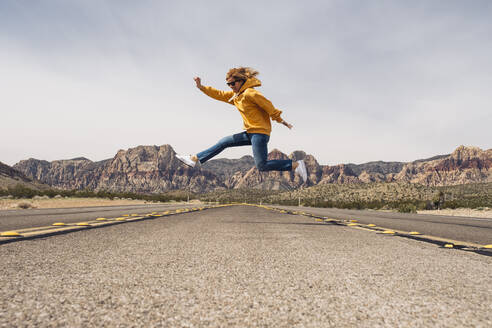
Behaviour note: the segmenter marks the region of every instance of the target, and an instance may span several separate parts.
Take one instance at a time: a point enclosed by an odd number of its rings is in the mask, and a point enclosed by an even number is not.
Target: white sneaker
[[[298,165],[296,169],[295,168],[295,173],[299,174],[305,183],[307,180],[307,170],[305,164],[303,160],[299,160],[298,162],[297,160]]]
[[[193,160],[191,155],[182,155],[176,154],[176,158],[180,160],[182,162],[188,166],[192,167],[193,168],[196,164],[197,163]]]

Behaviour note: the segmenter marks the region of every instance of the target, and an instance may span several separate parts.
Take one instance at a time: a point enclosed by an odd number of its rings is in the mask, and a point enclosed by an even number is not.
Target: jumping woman
[[[305,164],[303,160],[295,162],[291,160],[267,160],[268,151],[267,146],[270,137],[271,127],[270,118],[280,123],[291,129],[293,126],[285,121],[280,116],[282,112],[274,107],[272,103],[253,87],[261,86],[261,82],[255,77],[260,73],[248,67],[231,68],[226,75],[226,83],[233,91],[221,91],[209,86],[202,86],[200,77],[193,78],[198,88],[207,95],[217,100],[223,101],[235,106],[243,118],[245,132],[243,132],[222,138],[217,144],[195,155],[176,155],[177,158],[190,167],[194,167],[197,162],[204,163],[229,147],[252,145],[253,153],[255,164],[259,171],[292,171],[301,176],[304,182],[307,180],[307,172]]]

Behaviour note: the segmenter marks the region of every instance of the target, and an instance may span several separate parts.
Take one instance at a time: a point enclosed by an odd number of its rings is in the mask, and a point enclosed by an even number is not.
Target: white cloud
[[[252,66],[260,70],[264,85],[261,89],[296,127],[291,131],[275,125],[269,147],[289,152],[300,148],[316,156],[322,164],[379,160],[407,160],[450,152],[461,143],[490,148],[491,133],[490,96],[492,47],[488,41],[492,30],[490,2],[484,1],[463,4],[459,1],[368,2],[354,1],[313,1],[308,4],[292,1],[233,3],[224,1],[198,2],[145,1],[141,2],[59,1],[33,2],[5,1],[0,4],[0,78],[2,118],[9,123],[0,132],[0,138],[10,142],[0,145],[1,161],[11,164],[29,157],[51,160],[83,155],[94,160],[112,157],[118,149],[144,144],[170,144],[181,152],[197,152],[225,135],[241,131],[242,121],[233,107],[209,99],[194,88],[192,77],[197,73],[208,84],[225,89],[224,76],[228,68],[239,65]],[[235,157],[251,153],[249,148],[226,150],[222,156]]]

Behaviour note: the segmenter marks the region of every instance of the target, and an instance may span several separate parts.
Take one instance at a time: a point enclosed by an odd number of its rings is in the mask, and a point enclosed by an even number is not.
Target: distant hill
[[[375,162],[370,162],[362,164],[356,165],[358,164],[352,164],[350,163],[345,165],[356,175],[359,176],[363,171],[374,173],[379,173],[385,175],[392,173],[399,173],[403,167],[407,163],[401,162],[393,162],[373,161]]]
[[[24,178],[38,180],[53,187],[65,189],[82,189],[152,193],[156,193],[179,189],[188,189],[195,192],[207,192],[216,190],[231,189],[292,190],[304,186],[339,184],[357,184],[387,182],[411,183],[427,186],[442,186],[472,183],[492,182],[492,149],[485,150],[475,147],[460,146],[448,155],[438,155],[428,159],[422,159],[407,163],[378,161],[361,164],[320,165],[314,156],[300,150],[287,155],[274,148],[268,155],[269,159],[281,159],[304,160],[308,169],[308,181],[305,185],[299,177],[292,172],[259,172],[254,166],[254,159],[250,156],[245,156],[239,159],[215,159],[193,169],[186,166],[176,159],[174,150],[169,144],[160,146],[140,146],[120,151],[111,159],[95,162],[83,157],[49,162],[35,159],[22,160],[12,167],[22,174]]]
[[[211,172],[216,175],[225,182],[226,186],[229,178],[239,171],[242,174],[244,174],[248,171],[255,166],[254,159],[252,156],[247,155],[242,157],[239,159],[213,159],[205,163],[201,166],[203,169]]]
[[[160,146],[142,146],[118,151],[113,158],[98,162],[94,162],[85,158],[77,158],[69,160],[59,160],[50,162],[34,159],[23,160],[13,166],[28,177],[39,180],[54,187],[64,189],[80,189],[103,190],[118,192],[158,193],[171,190],[184,189],[189,189],[196,192],[213,190],[217,188],[227,188],[218,176],[206,170],[192,169],[184,165],[175,157],[175,152],[169,144]]]
[[[314,156],[308,155],[301,151],[297,151],[288,156],[278,150],[273,150],[269,155],[269,159],[285,159],[290,158],[294,160],[304,159],[308,170],[308,186],[328,184],[343,184],[385,182],[399,182],[420,184],[426,186],[439,186],[487,182],[492,182],[492,149],[484,151],[479,148],[460,146],[451,155],[440,155],[407,163],[399,162],[371,162],[359,165],[353,164],[342,164],[331,166],[319,165]],[[233,188],[250,188],[283,190],[295,189],[303,184],[298,177],[291,172],[275,172],[261,173],[253,168],[244,174],[236,174],[230,178],[229,185]]]
[[[0,163],[0,189],[7,189],[10,187],[14,187],[17,185],[22,185],[29,188],[38,190],[39,189],[45,189],[50,187],[48,186],[36,181],[34,181],[19,171],[1,162]]]

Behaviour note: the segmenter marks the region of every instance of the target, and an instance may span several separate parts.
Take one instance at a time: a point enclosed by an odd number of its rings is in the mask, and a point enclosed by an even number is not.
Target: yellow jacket
[[[273,104],[258,91],[253,88],[261,85],[261,82],[255,78],[249,78],[243,85],[237,94],[232,91],[221,91],[209,86],[202,86],[201,91],[212,98],[232,104],[237,108],[243,118],[244,128],[248,133],[258,133],[270,135],[271,129],[271,123],[270,118],[278,122],[283,122],[280,116],[282,112],[274,107]]]

